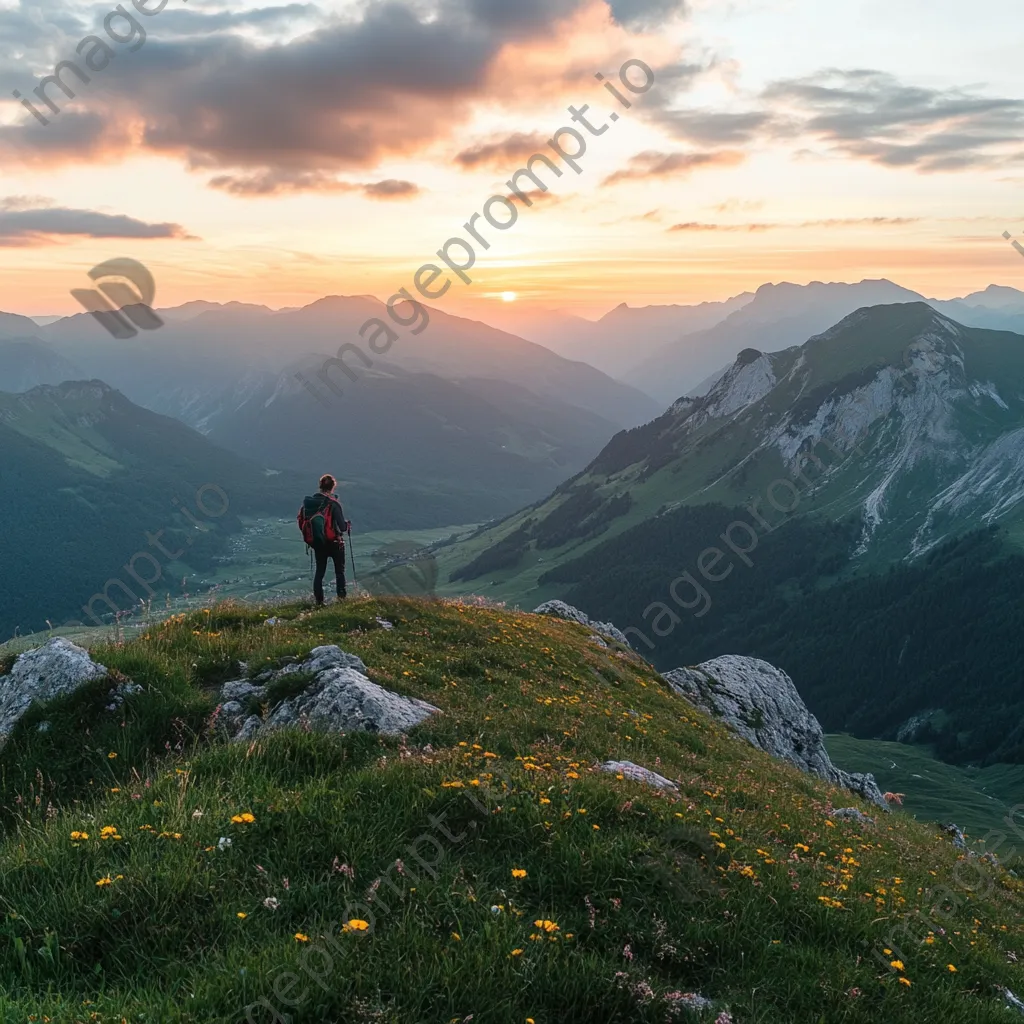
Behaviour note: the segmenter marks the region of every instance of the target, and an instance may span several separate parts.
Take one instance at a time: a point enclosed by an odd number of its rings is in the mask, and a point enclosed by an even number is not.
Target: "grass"
[[[857,801],[747,746],[670,692],[650,666],[629,651],[598,648],[577,625],[475,605],[370,598],[316,612],[295,605],[278,608],[279,625],[265,626],[266,611],[227,604],[178,616],[138,639],[94,649],[94,657],[144,688],[111,712],[108,682],[28,714],[0,753],[0,1020],[71,1022],[465,1022],[499,1024],[726,1020],[742,1024],[951,1021],[972,1024],[1008,1019],[996,986],[1024,990],[1024,973],[1014,957],[1024,948],[1024,898],[1020,881],[999,869],[964,861],[938,831],[897,813],[863,828],[828,815]],[[214,687],[244,660],[250,673],[332,641],[363,657],[375,682],[442,708],[405,740],[365,734],[329,736],[294,730],[246,744],[226,743],[216,727]],[[678,781],[679,792],[664,794],[595,769],[611,758],[634,761]],[[703,1016],[681,1009],[680,995],[692,991],[714,1000]]]
[[[984,768],[973,768],[951,765],[935,759],[924,748],[888,741],[864,740],[845,735],[829,735],[825,741],[832,759],[849,771],[873,773],[883,790],[905,793],[904,810],[922,821],[958,824],[970,838],[980,841],[988,832],[1007,832],[1006,818],[1024,799],[1024,765],[997,764]],[[1024,837],[1018,837],[1017,850],[1024,855]],[[1024,820],[1018,809],[1014,819]],[[1007,849],[1015,845],[1010,840]]]
[[[27,635],[17,635],[0,644],[0,661],[37,646],[53,636],[63,636],[80,645],[91,647],[112,639],[116,641],[140,635],[156,621],[209,606],[211,602],[228,600],[269,607],[304,599],[310,594],[312,577],[308,554],[293,518],[242,518],[243,532],[231,538],[228,554],[221,556],[215,569],[202,577],[195,573],[184,581],[185,592],[159,595],[146,610],[133,609],[133,614],[122,614],[118,622],[100,626],[59,627]],[[389,566],[388,557],[421,549],[473,527],[457,527],[404,531],[356,531],[348,546],[355,561],[357,583],[353,583],[350,556],[346,551],[346,562],[350,593],[423,595],[423,567]],[[334,590],[333,566],[329,568],[325,586],[330,596]]]

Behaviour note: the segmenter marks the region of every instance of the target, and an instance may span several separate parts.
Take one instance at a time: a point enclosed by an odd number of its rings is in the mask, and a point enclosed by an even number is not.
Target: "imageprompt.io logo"
[[[114,338],[127,339],[137,336],[139,329],[149,331],[162,327],[165,323],[151,308],[155,293],[155,281],[149,270],[138,261],[127,258],[119,258],[104,262],[90,270],[88,276],[96,282],[104,281],[94,289],[72,289],[71,294]]]

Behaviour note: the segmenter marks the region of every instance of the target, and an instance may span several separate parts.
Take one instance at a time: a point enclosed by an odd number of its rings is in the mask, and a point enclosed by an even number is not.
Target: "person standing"
[[[315,561],[315,570],[313,589],[317,607],[323,607],[325,603],[323,585],[329,561],[333,561],[338,601],[347,597],[345,566],[345,535],[351,532],[351,522],[346,520],[342,506],[335,494],[337,482],[334,476],[326,474],[319,480],[319,490],[317,494],[306,497],[298,514],[298,524],[307,545],[312,551]]]

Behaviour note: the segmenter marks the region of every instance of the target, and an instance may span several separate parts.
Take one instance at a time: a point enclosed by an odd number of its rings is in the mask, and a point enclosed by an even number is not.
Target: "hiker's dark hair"
[[[337,483],[335,477],[327,473],[326,475],[322,476],[319,482],[319,491],[330,494],[335,488]]]

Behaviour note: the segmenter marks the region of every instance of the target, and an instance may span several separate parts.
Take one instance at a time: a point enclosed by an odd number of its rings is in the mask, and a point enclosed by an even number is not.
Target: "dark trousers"
[[[316,568],[313,584],[314,596],[318,605],[322,605],[324,601],[323,583],[329,559],[333,561],[336,576],[337,594],[339,598],[344,598],[346,594],[345,555],[345,548],[342,544],[336,547],[322,548],[314,548]]]

